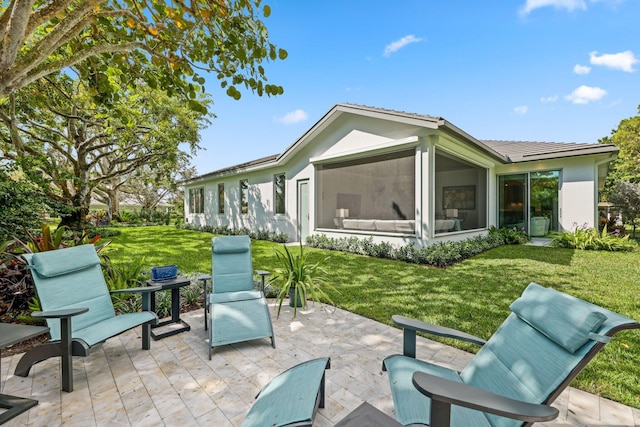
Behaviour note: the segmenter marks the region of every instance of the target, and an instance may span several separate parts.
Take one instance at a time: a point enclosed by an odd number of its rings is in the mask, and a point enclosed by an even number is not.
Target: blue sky
[[[269,82],[282,85],[285,95],[269,98],[245,92],[238,102],[227,97],[214,76],[208,77],[207,88],[214,98],[213,111],[217,116],[202,134],[202,149],[191,161],[200,174],[282,152],[315,123],[336,103],[353,103],[443,117],[476,138],[518,140],[593,143],[610,134],[622,119],[637,115],[640,102],[640,1],[636,0],[410,0],[265,0],[273,14],[265,20],[272,42],[289,51],[288,59],[264,65]]]

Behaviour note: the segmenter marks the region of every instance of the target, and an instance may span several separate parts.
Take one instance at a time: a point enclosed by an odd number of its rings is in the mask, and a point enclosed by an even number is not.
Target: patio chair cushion
[[[312,426],[317,407],[324,407],[324,383],[325,371],[330,365],[330,360],[327,356],[298,364],[281,373],[267,384],[261,391],[254,402],[241,426],[245,427],[284,426],[294,425],[299,426]]]
[[[388,373],[393,397],[396,418],[402,425],[420,424],[429,419],[431,406],[429,399],[417,392],[412,382],[412,376],[417,371],[429,373],[458,383],[462,382],[459,373],[454,370],[424,361],[400,355],[394,355],[383,360]],[[452,425],[461,426],[487,427],[491,426],[484,413],[453,405],[451,415]]]
[[[215,245],[213,245],[213,253],[241,253],[250,251],[251,247],[250,239],[216,239]]]
[[[141,312],[128,313],[109,318],[80,330],[75,329],[73,333],[74,340],[80,340],[84,342],[90,347],[92,347],[126,331],[142,324],[157,319],[157,316],[152,311],[139,311]]]
[[[262,299],[262,293],[256,289],[252,291],[246,291],[228,292],[216,294],[210,294],[210,303],[225,303],[234,301],[238,301],[254,299]]]
[[[553,289],[543,287],[532,283],[517,300],[512,303],[510,309],[522,320],[568,351],[573,353],[585,344],[601,326],[607,318],[603,313],[596,311],[589,305],[581,301],[577,301]]]
[[[100,261],[95,251],[76,250],[74,253],[73,263],[69,263],[69,254],[65,251],[49,251],[46,258],[37,257],[33,257],[33,263],[32,268],[35,269],[40,276],[50,278],[86,269],[100,264]],[[31,256],[34,254],[25,254],[27,256]]]

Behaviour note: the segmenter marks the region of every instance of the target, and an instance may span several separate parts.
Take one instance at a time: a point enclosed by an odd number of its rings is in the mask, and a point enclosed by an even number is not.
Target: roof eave
[[[605,154],[609,153],[616,156],[619,151],[619,148],[610,144],[608,144],[601,147],[593,147],[577,150],[571,150],[548,153],[529,155],[525,155],[519,158],[510,159],[510,163],[520,163],[532,161],[546,160],[559,159],[571,157],[577,157],[590,155]]]
[[[494,158],[504,163],[510,163],[508,156],[501,154],[464,131],[443,118],[440,118],[440,124],[439,129],[446,133],[464,140],[473,146],[487,153]]]

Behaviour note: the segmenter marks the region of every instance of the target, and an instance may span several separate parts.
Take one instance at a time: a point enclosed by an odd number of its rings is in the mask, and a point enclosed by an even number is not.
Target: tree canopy
[[[188,155],[179,149],[180,144],[188,144],[194,152],[198,147],[200,127],[207,122],[207,116],[200,112],[189,109],[178,99],[167,96],[162,90],[139,87],[136,91],[126,92],[114,105],[106,106],[95,101],[82,84],[66,75],[62,74],[42,79],[12,94],[5,103],[0,103],[0,119],[7,127],[0,127],[0,158],[16,163],[31,181],[37,184],[52,199],[70,207],[70,212],[62,213],[63,223],[77,229],[83,226],[95,188],[110,189],[144,166],[159,171],[158,175],[171,173]],[[205,107],[210,100],[204,97],[199,100]]]
[[[611,189],[618,181],[623,181],[640,182],[640,105],[638,108],[638,115],[621,120],[617,128],[612,131],[612,135],[607,137],[602,138],[599,142],[604,143],[611,143],[620,148],[618,158],[614,164],[607,180],[607,189]]]
[[[607,200],[620,209],[623,214],[624,221],[633,225],[633,236],[635,239],[636,225],[636,219],[640,217],[640,183],[634,183],[626,181],[622,181],[617,183],[610,192]]]
[[[262,95],[276,95],[284,92],[281,86],[268,84],[262,62],[286,59],[287,52],[269,42],[267,29],[259,16],[268,17],[271,13],[269,5],[261,6],[261,0],[192,0],[169,2],[161,0],[10,0],[0,2],[0,99],[17,90],[44,77],[72,67],[78,71],[93,95],[105,103],[118,96],[120,86],[111,84],[115,75],[129,87],[145,84],[152,88],[160,87],[170,95],[182,98],[193,110],[206,108],[198,101],[198,93],[204,89],[204,73],[213,73],[229,96],[239,100],[242,87]]]

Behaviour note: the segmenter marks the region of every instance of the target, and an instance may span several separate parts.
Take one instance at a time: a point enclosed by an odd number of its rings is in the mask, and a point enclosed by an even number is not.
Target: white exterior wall
[[[305,136],[306,142],[283,154],[278,164],[256,165],[244,171],[225,172],[219,176],[186,185],[185,218],[190,223],[202,226],[226,226],[230,228],[247,228],[253,231],[263,230],[287,234],[290,241],[300,241],[297,192],[299,181],[308,180],[310,234],[325,234],[329,237],[373,237],[374,242],[389,242],[396,245],[414,244],[421,246],[444,240],[461,240],[487,232],[488,227],[498,224],[497,175],[547,170],[560,170],[559,224],[562,229],[572,229],[574,223],[593,225],[597,220],[597,188],[598,164],[611,158],[609,154],[510,164],[506,165],[450,135],[435,129],[353,114],[342,114],[325,126],[314,128]],[[416,182],[415,218],[416,222],[416,236],[373,231],[336,229],[316,229],[316,202],[315,164],[354,159],[412,147],[416,150],[415,172]],[[477,182],[480,195],[486,186],[487,202],[487,228],[436,234],[430,225],[441,202],[431,189],[435,181],[435,154],[439,150],[487,169],[486,182]],[[286,214],[274,215],[274,195],[273,176],[284,172],[286,180]],[[201,214],[188,214],[188,189],[202,186],[205,190],[205,212]],[[249,181],[249,214],[240,215],[240,182],[243,178]],[[218,183],[225,184],[225,213],[218,214]],[[452,175],[450,181],[454,186],[457,178]]]
[[[578,157],[512,164],[508,165],[500,165],[496,167],[496,175],[541,171],[560,170],[559,186],[558,216],[560,231],[571,231],[577,226],[597,227],[598,164],[609,159],[610,155],[601,155]],[[492,205],[497,207],[497,202]]]

